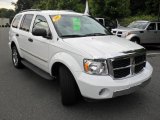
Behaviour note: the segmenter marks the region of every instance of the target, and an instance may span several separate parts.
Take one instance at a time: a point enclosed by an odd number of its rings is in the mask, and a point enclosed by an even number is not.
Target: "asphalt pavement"
[[[130,95],[120,97],[103,101],[89,102],[82,100],[77,104],[73,106],[69,107],[65,107],[61,104],[59,84],[58,81],[49,81],[42,78],[30,70],[26,68],[19,70],[15,69],[12,64],[11,59],[11,52],[8,46],[8,33],[9,29],[4,28],[0,28],[0,120],[160,120],[160,54],[155,57],[148,58],[154,69],[152,80],[150,84],[144,88]],[[147,48],[149,53],[160,53],[160,47],[156,46],[148,46]]]

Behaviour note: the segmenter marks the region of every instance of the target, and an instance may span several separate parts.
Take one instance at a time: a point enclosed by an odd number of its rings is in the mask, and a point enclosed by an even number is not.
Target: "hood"
[[[121,32],[130,31],[138,31],[143,29],[135,28],[124,27],[120,27],[118,28],[112,29],[112,31],[123,31]]]
[[[75,38],[71,38],[63,39],[64,43],[65,42],[74,48],[89,54],[93,56],[94,59],[99,58],[109,58],[117,56],[124,55],[123,51],[124,52],[131,51],[133,50],[142,49],[143,47],[139,45],[132,42],[125,40],[127,39],[120,38],[116,36],[111,35],[109,36],[103,36],[87,37]]]

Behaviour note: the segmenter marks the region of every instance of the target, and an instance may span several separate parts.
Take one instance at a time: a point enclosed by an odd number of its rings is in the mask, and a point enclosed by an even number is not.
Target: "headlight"
[[[106,60],[89,60],[85,59],[84,62],[84,69],[86,73],[94,75],[107,75],[108,73],[107,63]]]

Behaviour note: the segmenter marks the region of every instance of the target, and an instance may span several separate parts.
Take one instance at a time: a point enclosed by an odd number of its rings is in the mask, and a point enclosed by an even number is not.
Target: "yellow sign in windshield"
[[[61,15],[57,15],[53,17],[52,16],[52,21],[55,22],[59,21],[61,19]]]

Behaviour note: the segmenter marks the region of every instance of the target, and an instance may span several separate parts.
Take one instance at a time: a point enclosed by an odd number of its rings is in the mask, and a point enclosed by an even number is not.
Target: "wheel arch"
[[[81,67],[80,66],[74,57],[67,53],[61,52],[59,53],[58,53],[54,56],[51,58],[49,65],[49,69],[50,73],[52,76],[57,75],[58,75],[58,70],[61,64],[62,65],[63,65],[69,69],[73,76],[74,76],[75,80],[78,80],[76,79],[77,77],[76,72],[81,71]]]
[[[126,39],[130,40],[134,38],[138,38],[140,41],[140,36],[136,34],[131,34],[127,36]]]
[[[17,39],[13,39],[11,42],[11,46],[9,47],[13,48],[11,47],[16,46],[17,49],[20,56],[20,57],[24,57],[23,56],[21,52],[20,47],[18,43]]]
[[[137,36],[133,36],[135,37],[132,37],[130,41],[133,41],[133,39],[137,39],[137,41],[140,45],[141,42],[139,37]]]
[[[80,86],[79,85],[77,81],[77,75],[75,71],[74,72],[74,68],[73,70],[70,66],[67,65],[69,64],[64,63],[60,60],[55,60],[57,61],[53,63],[51,67],[51,75],[56,78],[59,79],[59,70],[60,66],[64,66],[65,67],[70,71],[74,78],[76,85],[78,88],[79,93],[81,94]]]

